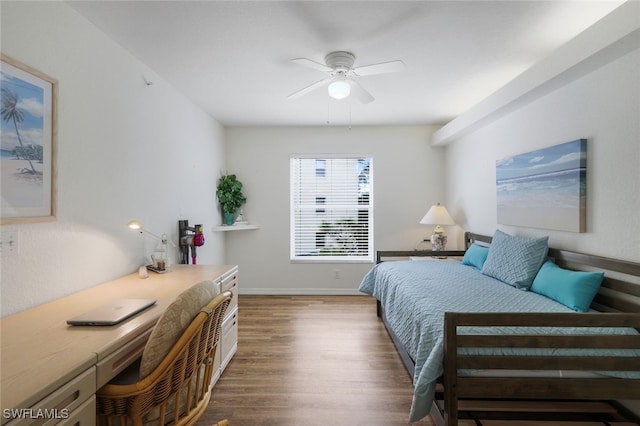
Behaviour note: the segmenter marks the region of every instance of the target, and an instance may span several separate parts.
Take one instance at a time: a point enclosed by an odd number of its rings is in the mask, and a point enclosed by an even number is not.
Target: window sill
[[[295,264],[370,264],[374,263],[374,259],[365,258],[359,259],[339,259],[322,256],[310,256],[307,258],[300,258],[290,259],[290,263]]]

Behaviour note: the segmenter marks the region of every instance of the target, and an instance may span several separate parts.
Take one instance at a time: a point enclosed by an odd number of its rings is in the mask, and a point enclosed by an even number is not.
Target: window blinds
[[[373,245],[372,160],[366,157],[332,158],[306,158],[292,157],[290,162],[291,198],[291,260],[315,262],[348,261],[373,261],[372,249]]]

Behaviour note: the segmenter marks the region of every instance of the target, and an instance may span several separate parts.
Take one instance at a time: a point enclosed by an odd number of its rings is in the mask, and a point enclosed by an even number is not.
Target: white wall
[[[455,210],[462,211],[467,219],[462,225],[465,229],[492,234],[497,226],[509,232],[525,235],[550,235],[550,245],[611,257],[640,262],[640,190],[640,79],[640,49],[624,56],[510,114],[454,142],[447,147],[447,203]],[[587,232],[582,234],[515,227],[499,226],[496,218],[495,161],[508,155],[525,152],[580,138],[587,138]]]
[[[289,263],[288,160],[291,153],[365,153],[374,156],[376,249],[408,249],[431,230],[416,223],[433,202],[443,201],[462,228],[491,234],[496,227],[494,160],[504,156],[583,137],[589,138],[588,234],[577,234],[505,227],[518,234],[549,234],[553,245],[633,260],[639,260],[638,197],[640,152],[638,118],[638,55],[637,50],[441,148],[430,147],[431,127],[403,127],[233,128],[226,132],[212,119],[62,2],[2,2],[2,52],[59,79],[58,196],[58,221],[50,223],[1,227],[19,232],[20,255],[2,258],[2,316],[135,270],[155,244],[127,231],[123,224],[133,216],[145,222],[149,229],[175,238],[178,218],[204,224],[207,242],[199,251],[200,263],[239,263],[243,269],[243,289],[248,292],[353,292],[369,265],[302,265]],[[239,174],[249,199],[244,211],[248,219],[260,225],[260,230],[229,233],[211,232],[211,227],[220,222],[214,187],[221,170]],[[341,280],[334,280],[335,269],[341,269]],[[143,76],[155,84],[144,85]]]
[[[229,173],[235,173],[243,183],[248,202],[244,207],[245,218],[261,227],[257,230],[226,232],[226,263],[239,264],[242,276],[240,293],[269,294],[355,294],[363,275],[371,268],[372,264],[292,264],[289,259],[289,159],[291,154],[320,154],[335,153],[372,155],[373,160],[375,249],[412,249],[418,241],[431,233],[431,228],[417,224],[430,206],[443,199],[444,149],[430,147],[430,138],[434,129],[427,127],[355,127],[350,130],[346,127],[290,127],[284,128],[227,128],[227,161]],[[335,279],[335,270],[340,270],[340,279]]]
[[[137,218],[153,233],[167,233],[177,242],[177,220],[182,219],[205,224],[206,243],[198,252],[199,263],[222,263],[224,255],[224,238],[208,231],[218,216],[214,191],[218,174],[224,163],[224,130],[218,123],[190,102],[148,68],[108,38],[63,2],[1,2],[2,52],[57,79],[59,83],[57,187],[58,209],[57,222],[3,226],[1,231],[18,230],[19,256],[2,257],[1,284],[1,312],[3,316],[135,271],[154,248],[155,242],[125,228],[128,219]],[[143,76],[154,83],[148,87],[143,80]]]
[[[451,143],[447,148],[447,203],[465,219],[461,224],[465,229],[492,235],[496,227],[517,235],[548,235],[551,246],[604,256],[640,262],[640,78],[640,50],[637,49],[500,119]],[[529,151],[580,138],[588,138],[587,157],[587,233],[575,233],[497,225],[495,182],[495,160],[508,155]],[[636,401],[625,401],[626,406],[640,416],[640,403]]]

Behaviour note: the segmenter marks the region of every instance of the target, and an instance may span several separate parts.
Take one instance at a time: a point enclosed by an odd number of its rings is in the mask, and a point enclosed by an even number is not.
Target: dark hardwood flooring
[[[412,383],[381,321],[376,316],[375,299],[365,296],[257,296],[239,295],[239,336],[238,351],[216,385],[208,408],[199,421],[198,426],[211,425],[224,418],[228,419],[231,426],[286,426],[355,425],[378,426],[407,425],[412,396]],[[413,424],[417,426],[434,425],[428,418]]]

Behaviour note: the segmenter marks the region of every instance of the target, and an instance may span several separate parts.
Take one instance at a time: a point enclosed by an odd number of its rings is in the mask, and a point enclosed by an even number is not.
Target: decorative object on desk
[[[500,224],[575,232],[586,232],[586,191],[587,139],[581,139],[498,160],[496,164],[497,220]]]
[[[57,123],[57,99],[58,81],[26,65],[0,53],[1,62],[0,73],[2,80],[0,130],[2,134],[0,141],[2,172],[1,184],[2,200],[0,211],[1,224],[31,223],[56,220],[56,175],[55,171]]]
[[[158,235],[146,230],[141,222],[137,220],[132,220],[128,222],[127,227],[133,230],[140,232],[140,234],[145,235],[154,239],[160,241],[160,245],[156,247],[155,251],[151,256],[151,265],[146,266],[149,270],[162,273],[169,271],[170,265],[168,246],[168,242],[175,248],[177,248],[176,244],[168,238],[167,234]]]
[[[227,225],[233,225],[236,211],[247,201],[242,191],[243,184],[238,180],[234,174],[228,174],[220,177],[216,191],[216,195],[221,206],[224,218],[224,223]]]
[[[143,266],[139,266],[141,267],[138,270],[138,272],[139,278],[144,279],[148,278],[149,276],[147,267]]]
[[[442,225],[455,225],[455,222],[448,212],[446,208],[439,203],[432,206],[419,223],[427,225],[435,225],[430,239],[433,251],[441,251],[445,250],[447,239],[446,233]]]
[[[181,259],[180,260],[180,264],[189,264],[189,251],[191,251],[192,264],[197,264],[196,246],[197,247],[204,245],[205,241],[203,230],[203,225],[197,224],[191,228],[188,224],[188,220],[178,220],[179,230],[179,238]]]

